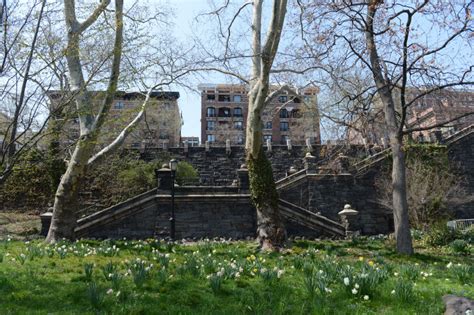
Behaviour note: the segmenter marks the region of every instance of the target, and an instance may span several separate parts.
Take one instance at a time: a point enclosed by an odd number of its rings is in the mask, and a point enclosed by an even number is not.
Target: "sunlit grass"
[[[411,257],[400,256],[393,252],[393,244],[383,238],[360,238],[352,241],[294,241],[288,249],[280,253],[261,253],[254,242],[204,241],[183,244],[152,240],[142,241],[94,241],[62,242],[49,246],[40,241],[24,242],[5,239],[0,241],[0,313],[36,313],[43,314],[90,313],[136,314],[140,313],[221,314],[382,314],[439,314],[443,312],[442,295],[451,293],[474,298],[473,257],[450,254],[449,248],[427,248],[417,242],[417,254]]]

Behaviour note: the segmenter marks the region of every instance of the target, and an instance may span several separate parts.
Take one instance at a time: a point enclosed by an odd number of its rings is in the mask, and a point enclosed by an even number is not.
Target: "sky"
[[[185,40],[190,37],[192,33],[192,29],[191,25],[194,17],[200,13],[204,12],[210,8],[207,0],[173,0],[169,2],[175,9],[175,35],[180,39]],[[176,89],[180,92],[180,98],[178,101],[180,109],[183,115],[184,124],[182,128],[182,136],[196,136],[200,137],[201,133],[200,128],[201,108],[200,95],[183,88]],[[207,82],[210,83],[219,83],[214,80],[219,80],[217,76],[209,75]],[[196,81],[196,87],[199,82]]]

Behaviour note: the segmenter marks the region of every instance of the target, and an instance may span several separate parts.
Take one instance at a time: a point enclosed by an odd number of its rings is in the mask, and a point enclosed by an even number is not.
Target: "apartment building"
[[[125,140],[123,147],[141,149],[155,147],[172,147],[180,145],[182,118],[178,105],[179,92],[172,92],[152,91],[144,116],[138,125]],[[144,93],[134,92],[125,92],[117,91],[111,109],[101,131],[98,147],[102,147],[106,145],[116,137],[126,125],[130,123],[141,109],[145,97]],[[60,124],[62,129],[60,141],[64,146],[74,145],[79,137],[79,121],[73,100],[70,94],[57,91],[48,91],[48,95],[55,122]],[[99,91],[90,92],[94,103],[97,108],[104,98],[105,92]]]
[[[421,96],[426,91],[423,89],[408,88],[407,91],[407,102],[415,101],[407,109],[406,128],[410,129],[415,128],[428,128],[427,130],[417,131],[411,135],[414,140],[421,142],[432,142],[439,141],[440,138],[448,136],[470,125],[474,124],[474,92],[464,90],[444,89]],[[354,128],[349,128],[347,134],[348,141],[353,144],[377,144],[381,145],[388,143],[388,134],[386,128],[384,116],[383,107],[379,99],[375,98],[372,107],[370,111],[354,115],[354,118],[351,124]],[[400,101],[398,94],[395,94],[395,101],[399,108]],[[442,126],[431,128],[431,127],[448,122]]]
[[[243,145],[245,141],[245,131],[248,108],[248,85],[218,84],[200,84],[198,87],[201,92],[201,142],[220,145],[224,145],[228,139],[232,145]],[[305,143],[308,137],[312,143],[320,143],[319,115],[317,105],[317,96],[319,89],[314,87],[302,89],[303,96],[299,97],[294,97],[284,93],[277,95],[265,109],[262,115],[263,125],[263,139],[265,143],[268,139],[274,144],[287,144],[287,140],[291,138],[291,143],[296,145]]]

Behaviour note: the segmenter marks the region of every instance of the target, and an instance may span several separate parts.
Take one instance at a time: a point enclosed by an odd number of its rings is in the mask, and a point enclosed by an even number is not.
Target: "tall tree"
[[[80,39],[83,34],[97,19],[110,4],[110,0],[102,0],[92,13],[82,22],[77,21],[75,0],[65,0],[64,5],[64,12],[68,38],[66,55],[71,91],[73,93],[78,115],[80,128],[80,137],[76,144],[73,154],[68,164],[66,172],[62,177],[55,196],[53,216],[50,229],[46,238],[46,242],[54,242],[62,238],[73,239],[77,218],[77,197],[81,183],[87,170],[88,162],[93,153],[98,136],[112,104],[117,88],[119,78],[123,39],[123,0],[115,0],[115,32],[114,45],[112,49],[112,61],[108,85],[105,96],[97,115],[94,115],[94,109],[91,96],[88,92],[81,59]]]
[[[271,164],[263,150],[263,130],[262,112],[265,107],[280,90],[270,91],[270,73],[278,48],[283,28],[287,6],[287,0],[273,1],[271,18],[265,40],[262,46],[262,8],[263,0],[255,0],[253,6],[252,37],[252,74],[249,85],[249,102],[246,131],[246,157],[249,171],[250,185],[252,199],[257,211],[257,236],[262,249],[271,249],[281,247],[286,240],[286,232],[278,208],[278,195],[273,176]]]
[[[396,246],[399,253],[412,254],[413,250],[408,214],[404,143],[404,136],[416,131],[442,126],[450,121],[446,121],[421,128],[407,127],[407,118],[410,106],[418,105],[424,97],[448,88],[473,85],[473,55],[472,44],[473,22],[471,14],[473,1],[451,1],[447,8],[444,1],[422,1],[410,2],[370,0],[363,2],[341,1],[321,2],[301,4],[302,9],[301,20],[308,22],[304,27],[307,32],[302,36],[315,36],[328,47],[332,56],[318,62],[330,75],[334,75],[334,69],[344,69],[340,78],[352,73],[354,68],[363,69],[373,78],[372,91],[377,94],[383,108],[385,124],[393,156],[392,169],[392,206],[394,215]],[[463,46],[470,48],[461,50]],[[474,114],[466,113],[461,116]]]

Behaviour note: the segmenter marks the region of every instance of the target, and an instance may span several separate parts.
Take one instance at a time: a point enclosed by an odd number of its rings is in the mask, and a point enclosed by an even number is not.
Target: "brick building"
[[[169,92],[155,91],[151,93],[148,105],[144,116],[136,128],[128,136],[122,147],[131,148],[160,147],[170,147],[179,146],[181,135],[182,118],[179,109],[177,101],[179,97],[179,92]],[[98,146],[101,147],[107,144],[116,137],[127,124],[129,124],[140,110],[145,98],[144,93],[132,92],[124,92],[118,91],[116,95],[107,119],[102,128]],[[51,109],[60,108],[62,109],[54,114],[54,120],[61,123],[62,131],[60,141],[62,145],[74,145],[79,137],[79,123],[72,98],[65,93],[57,91],[50,91],[47,93],[50,100]],[[94,104],[98,107],[103,99],[104,92],[91,92]]]
[[[410,129],[415,128],[426,128],[451,121],[443,126],[416,132],[412,134],[413,139],[420,142],[434,142],[444,137],[446,137],[464,128],[474,124],[474,92],[464,90],[444,89],[421,97],[408,107],[406,121],[406,128]],[[375,97],[370,111],[360,113],[356,113],[351,124],[355,128],[348,128],[347,137],[348,142],[352,144],[361,144],[366,143],[383,145],[383,142],[388,143],[388,134],[386,128],[384,117],[383,107],[379,99]],[[407,90],[407,101],[409,102],[419,95],[423,93],[424,89],[418,89],[412,88]],[[399,105],[401,100],[395,98],[395,103]]]
[[[244,85],[220,84],[202,84],[198,86],[201,93],[201,140],[204,144],[207,141],[212,144],[224,145],[228,139],[232,145],[243,145],[245,141],[245,130],[248,107],[248,86]],[[319,116],[317,105],[317,98],[318,88],[313,87],[304,89],[302,98],[293,97],[283,93],[275,97],[273,101],[265,108],[262,116],[264,141],[268,139],[275,144],[287,144],[287,139],[291,139],[292,144],[304,144],[308,137],[312,143],[320,143]]]

